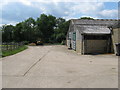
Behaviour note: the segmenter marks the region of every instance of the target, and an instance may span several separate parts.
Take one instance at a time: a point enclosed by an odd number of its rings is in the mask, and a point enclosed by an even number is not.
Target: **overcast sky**
[[[71,19],[78,18],[82,17],[87,16],[95,18],[110,19],[117,19],[118,17],[118,4],[117,0],[116,1],[116,2],[98,2],[98,0],[94,2],[89,2],[89,0],[86,1],[88,2],[81,2],[85,0],[82,0],[78,2],[73,2],[77,0],[75,0],[67,1],[67,2],[59,0],[59,1],[52,0],[48,2],[49,1],[41,1],[43,2],[36,0],[36,3],[35,0],[16,0],[18,1],[13,0],[11,3],[9,0],[5,0],[1,2],[0,5],[2,4],[2,8],[0,8],[0,12],[2,12],[2,17],[0,17],[0,20],[2,20],[1,26],[3,24],[13,24],[13,25],[26,19],[30,17],[33,17],[35,19],[38,17],[43,13],[48,15],[49,14],[53,15],[53,16],[65,18],[66,20]]]

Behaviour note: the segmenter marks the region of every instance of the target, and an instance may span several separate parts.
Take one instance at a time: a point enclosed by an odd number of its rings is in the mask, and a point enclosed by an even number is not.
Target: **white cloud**
[[[69,4],[66,6],[70,9],[69,10],[68,12],[67,10],[68,14],[67,16],[63,16],[68,19],[69,17],[71,20],[71,17],[78,18],[80,18],[82,16],[88,16],[97,18],[99,16],[96,16],[98,12],[99,12],[104,9],[104,3],[97,3],[93,2],[95,3],[91,2],[87,3],[89,2],[85,3],[87,2],[82,3],[84,2],[80,3],[73,3],[71,4],[73,5]]]
[[[57,2],[53,0],[53,2],[49,2],[48,4],[48,2],[44,2],[40,3],[41,2],[37,3],[32,3],[32,7],[35,7],[40,9],[43,13],[48,14],[50,14],[61,17],[68,19],[75,18],[79,17],[78,18],[82,15],[86,15],[93,16],[93,12],[95,16],[97,13],[97,12],[101,11],[104,7],[104,3],[86,2],[78,2],[80,3],[76,2],[78,3],[74,2],[75,3],[71,2],[67,3],[61,2]]]
[[[20,0],[18,1],[24,4],[24,5],[28,5],[29,6],[33,4],[28,0]]]
[[[87,3],[78,3],[72,7],[72,10],[77,13],[88,14],[93,14],[94,12],[94,14],[99,11],[104,7],[104,4],[102,3],[94,3],[91,2]]]
[[[0,26],[0,27],[5,24],[10,25],[14,25],[14,26],[18,23],[20,22],[12,21],[11,21],[3,19],[0,18],[0,23],[1,21]]]
[[[119,2],[119,0],[83,0],[85,1],[81,0],[74,0],[76,1],[72,0],[1,0],[0,5],[3,4],[1,5],[5,5],[11,2],[21,2],[26,5],[31,5],[32,2],[48,2],[46,3],[53,2],[53,3],[60,2],[78,2],[76,3],[83,2],[103,2],[101,3],[106,2]]]
[[[26,17],[32,17],[36,18],[40,16],[39,15],[42,13],[49,14],[51,14],[57,17],[62,17],[68,20],[68,19],[79,18],[82,16],[87,16],[95,18],[115,18],[117,15],[117,10],[107,10],[103,7],[105,7],[103,2],[76,2],[73,0],[71,0],[75,2],[68,2],[70,3],[66,2],[69,0],[63,2],[59,2],[62,0],[49,0],[51,1],[45,0],[35,0],[37,1],[29,0],[15,0],[8,1],[10,0],[5,0],[5,2],[3,6],[4,6],[3,9],[4,17],[3,15],[4,20],[6,19],[5,23],[11,23],[12,21],[10,20],[17,20],[14,22],[17,22],[21,20],[22,19],[26,19]],[[11,2],[13,1],[13,3],[8,3]],[[84,1],[88,1],[90,0],[86,0]],[[16,3],[14,3],[14,2],[18,2]],[[10,4],[12,5],[9,5]],[[9,19],[9,22],[8,21]]]
[[[102,11],[98,13],[100,17],[106,17],[110,18],[114,17],[118,18],[118,10],[113,9],[111,10],[102,10]]]
[[[100,18],[98,17],[96,17],[84,15],[80,17],[90,17],[96,19]]]
[[[119,0],[98,0],[98,2],[119,2]]]

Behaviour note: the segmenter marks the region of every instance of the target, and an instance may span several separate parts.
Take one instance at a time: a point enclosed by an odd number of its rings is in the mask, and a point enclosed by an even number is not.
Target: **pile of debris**
[[[30,43],[29,46],[36,46],[36,43]]]

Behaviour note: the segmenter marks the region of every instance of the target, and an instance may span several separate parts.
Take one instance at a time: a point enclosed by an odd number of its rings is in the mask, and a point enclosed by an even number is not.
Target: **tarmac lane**
[[[31,46],[26,50],[19,53],[11,56],[5,57],[2,60],[2,77],[3,81],[2,82],[3,88],[117,88],[118,86],[118,56],[117,58],[114,54],[108,55],[80,55],[76,53],[76,52],[72,50],[68,50],[66,46],[62,45],[48,45],[44,46]]]

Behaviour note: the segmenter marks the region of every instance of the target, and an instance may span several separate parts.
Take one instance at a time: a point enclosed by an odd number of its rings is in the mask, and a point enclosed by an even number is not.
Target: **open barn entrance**
[[[111,36],[109,35],[83,35],[84,38],[83,43],[83,51],[84,49],[83,54],[96,54],[111,53],[112,52],[112,48],[111,45],[112,47],[111,42]]]

